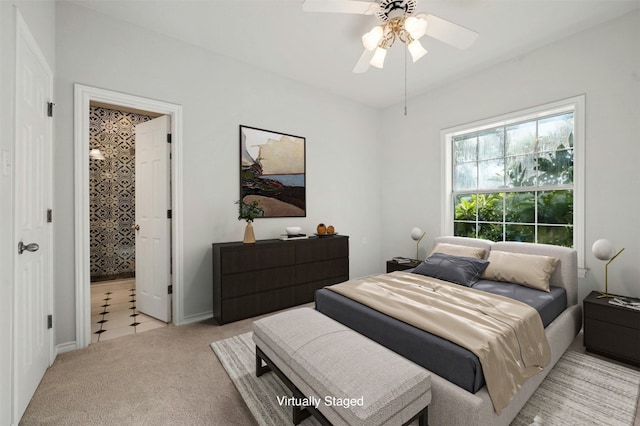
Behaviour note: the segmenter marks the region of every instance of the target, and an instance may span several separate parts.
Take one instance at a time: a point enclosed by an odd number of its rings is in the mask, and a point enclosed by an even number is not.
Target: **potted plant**
[[[262,210],[258,207],[259,203],[257,200],[250,203],[245,203],[242,199],[235,202],[239,207],[238,220],[245,220],[247,224],[245,228],[245,233],[243,243],[254,243],[256,242],[253,228],[252,223],[256,218],[262,215]]]

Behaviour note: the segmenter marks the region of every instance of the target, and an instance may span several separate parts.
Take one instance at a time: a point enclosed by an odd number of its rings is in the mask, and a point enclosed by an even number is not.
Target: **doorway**
[[[133,110],[103,103],[90,102],[89,115],[89,141],[87,149],[89,157],[90,273],[91,287],[91,343],[108,340],[165,326],[170,320],[170,296],[165,297],[164,312],[153,312],[144,307],[144,286],[140,286],[138,277],[144,278],[150,271],[142,271],[147,265],[140,258],[153,257],[154,253],[147,254],[148,247],[139,241],[141,216],[139,207],[149,204],[144,198],[154,197],[155,192],[169,194],[169,150],[166,140],[158,143],[164,157],[165,175],[156,192],[144,187],[145,168],[138,155],[140,144],[136,144],[136,135],[140,134],[140,129],[162,116],[161,130],[166,139],[168,117],[153,112]],[[168,262],[170,250],[170,223],[168,219],[164,223],[167,235],[162,241],[165,255],[159,261],[169,270]],[[162,201],[169,208],[169,198],[167,194]],[[162,280],[170,284],[169,273]],[[144,133],[140,142],[144,146]]]
[[[182,214],[181,210],[182,200],[182,106],[77,84],[75,84],[75,187],[76,199],[75,203],[77,220],[76,235],[76,348],[88,347],[92,340],[91,301],[91,277],[97,275],[91,264],[90,187],[89,183],[93,169],[89,162],[101,160],[90,160],[88,142],[92,130],[91,107],[108,107],[129,114],[145,114],[149,117],[166,115],[169,121],[170,145],[165,133],[165,144],[171,155],[170,189],[166,188],[169,195],[167,202],[171,212],[170,231],[171,235],[170,244],[171,259],[166,262],[167,268],[171,270],[172,310],[169,321],[178,326],[183,320],[182,307]],[[112,246],[110,250],[118,252],[122,260],[128,257],[135,258],[125,248]],[[129,272],[116,269],[103,274],[107,276],[111,273],[113,278],[128,279],[132,277],[118,276]],[[99,152],[103,155],[114,153],[105,148],[105,153]],[[116,222],[110,221],[108,226],[114,227]],[[120,230],[126,225],[118,225]]]

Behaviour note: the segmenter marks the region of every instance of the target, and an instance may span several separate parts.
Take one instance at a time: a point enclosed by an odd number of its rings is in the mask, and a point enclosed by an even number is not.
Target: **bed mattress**
[[[315,299],[317,310],[390,349],[421,366],[468,391],[474,393],[485,385],[481,364],[477,356],[463,347],[398,320],[327,289],[317,290]],[[548,293],[513,284],[484,280],[475,284],[472,288],[509,297],[526,303],[538,311],[545,327],[567,307],[566,289],[552,286]]]
[[[486,280],[481,280],[470,287],[472,288],[507,297],[520,301],[536,309],[540,315],[542,321],[545,328],[561,313],[564,311],[567,305],[567,297],[565,288],[551,286],[549,293],[515,284],[509,283]]]

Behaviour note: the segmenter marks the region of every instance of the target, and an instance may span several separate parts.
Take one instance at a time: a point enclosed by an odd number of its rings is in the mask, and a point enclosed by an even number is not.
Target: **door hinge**
[[[172,143],[172,136],[171,134],[167,134],[167,143]]]
[[[52,328],[53,324],[52,316],[51,314],[47,316],[47,328],[50,329]]]
[[[53,111],[55,103],[51,102],[48,102],[47,105],[47,116],[49,117],[53,117]]]
[[[47,212],[47,223],[52,223],[52,209],[48,209]]]
[[[173,285],[169,285],[168,288],[168,294],[172,294],[173,292]]]
[[[172,219],[172,210],[170,209],[168,210],[167,211],[167,217],[168,219]]]

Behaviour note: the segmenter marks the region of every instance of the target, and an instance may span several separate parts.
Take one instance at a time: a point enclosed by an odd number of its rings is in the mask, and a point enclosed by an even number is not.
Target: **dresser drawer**
[[[584,331],[584,343],[587,350],[607,356],[629,362],[636,365],[640,362],[640,330],[610,323],[592,318],[585,318]]]
[[[348,258],[341,258],[336,259],[298,265],[296,265],[295,270],[296,281],[301,283],[317,281],[329,278],[346,276],[348,280],[349,262]]]
[[[599,298],[599,292],[592,291],[584,300],[584,344],[588,351],[635,365],[640,365],[640,311],[610,304],[608,298]]]
[[[223,300],[234,297],[263,292],[280,288],[291,286],[296,283],[295,275],[295,271],[291,266],[259,270],[241,273],[226,275],[222,277],[226,285],[221,290],[221,296]]]
[[[608,303],[607,299],[603,299],[599,301],[607,301],[604,303],[584,303],[584,318],[593,318],[615,324],[637,329],[640,328],[640,312],[628,308],[615,306]]]
[[[301,240],[296,248],[296,264],[311,263],[324,260],[342,258],[347,258],[349,255],[348,240],[349,239],[337,236],[335,237],[323,237],[318,239],[306,240]]]
[[[231,274],[241,272],[252,271],[283,266],[293,265],[295,262],[295,246],[281,243],[269,244],[258,244],[254,245],[250,244],[228,248],[220,254],[220,272],[223,274]]]

